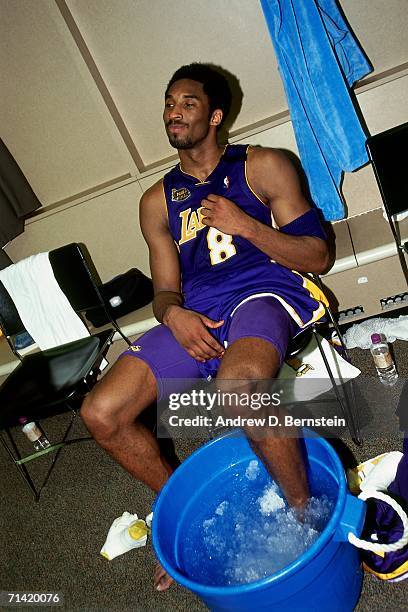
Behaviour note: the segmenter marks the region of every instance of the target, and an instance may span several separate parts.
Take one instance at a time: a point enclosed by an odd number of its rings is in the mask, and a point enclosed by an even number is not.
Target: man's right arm
[[[145,192],[140,203],[140,222],[143,235],[148,245],[150,266],[154,289],[153,311],[157,320],[169,327],[176,339],[191,356],[200,361],[204,361],[218,356],[223,353],[223,348],[210,333],[207,329],[219,327],[224,322],[215,322],[201,314],[183,308],[183,297],[181,291],[181,277],[178,250],[169,231],[167,211],[162,182],[160,181]]]
[[[167,223],[167,216],[162,185],[160,181],[152,186],[142,197],[140,204],[140,223],[142,232],[149,248],[149,263],[154,286],[154,292],[153,311],[158,321],[164,322],[167,310],[171,306],[182,306],[183,298],[181,293],[180,272],[177,250],[170,234]]]

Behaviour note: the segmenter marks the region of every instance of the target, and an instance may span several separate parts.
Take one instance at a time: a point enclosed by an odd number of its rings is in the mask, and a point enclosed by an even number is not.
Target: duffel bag
[[[142,307],[151,302],[153,298],[153,287],[152,280],[136,268],[131,268],[126,272],[115,277],[111,280],[101,285],[99,289],[105,301],[107,310],[111,313],[112,317],[116,319]],[[96,328],[109,323],[109,319],[103,308],[98,308],[86,311],[86,317]]]

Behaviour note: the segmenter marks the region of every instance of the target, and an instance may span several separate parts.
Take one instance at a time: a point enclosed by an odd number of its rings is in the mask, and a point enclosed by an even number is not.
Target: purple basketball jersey
[[[201,215],[202,199],[212,193],[230,199],[250,216],[267,225],[272,226],[271,211],[251,189],[246,178],[247,145],[228,145],[216,168],[203,182],[184,172],[178,163],[164,178],[164,188],[167,206],[170,232],[179,250],[182,276],[182,287],[186,307],[203,313],[214,319],[226,319],[240,303],[255,295],[264,296],[269,294],[278,300],[301,328],[323,316],[326,299],[317,287],[308,279],[271,260],[268,256],[242,237],[228,235],[203,224]]]

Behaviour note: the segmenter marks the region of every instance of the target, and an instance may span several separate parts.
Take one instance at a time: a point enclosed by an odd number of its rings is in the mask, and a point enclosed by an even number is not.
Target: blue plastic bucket
[[[359,598],[362,582],[362,575],[358,552],[347,540],[348,532],[360,535],[365,517],[365,503],[348,493],[343,467],[333,448],[323,438],[313,437],[305,439],[310,475],[319,474],[318,490],[313,494],[327,494],[334,502],[334,509],[329,521],[319,537],[309,549],[288,566],[266,578],[250,583],[231,586],[214,586],[202,584],[190,578],[186,569],[184,538],[192,517],[203,509],[222,487],[228,471],[256,458],[245,437],[235,431],[211,441],[192,454],[175,472],[162,490],[156,501],[153,524],[153,544],[158,560],[167,572],[180,584],[191,590],[203,600],[211,610],[270,610],[276,606],[279,610],[293,610],[340,611],[353,610]]]

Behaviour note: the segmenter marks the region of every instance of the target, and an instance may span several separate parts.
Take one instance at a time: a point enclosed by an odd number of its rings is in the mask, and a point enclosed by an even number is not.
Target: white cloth
[[[394,451],[383,454],[376,462],[376,458],[369,460],[362,465],[358,466],[358,472],[361,479],[360,487],[361,491],[367,490],[368,491],[373,490],[387,492],[388,487],[395,479],[399,463],[403,457],[403,453],[399,451]],[[365,464],[369,464],[368,468]]]
[[[403,457],[403,453],[399,451],[391,451],[379,455],[365,461],[354,468],[347,470],[347,479],[350,490],[354,495],[358,495],[364,491],[377,491],[386,493],[389,486],[395,479],[400,461]]]
[[[139,519],[137,514],[131,514],[125,511],[122,515],[114,520],[108,532],[107,538],[100,552],[101,555],[110,561],[116,557],[133,549],[145,546],[147,542],[147,538],[150,531],[153,514],[149,514],[145,520]]]
[[[41,253],[29,257],[0,271],[0,278],[15,304],[21,319],[26,329],[40,348],[44,350],[89,336],[89,331],[73,309],[68,300],[56,281],[47,253]]]
[[[285,402],[309,401],[332,389],[332,385],[314,335],[307,346],[294,358],[284,363],[277,378],[284,383],[292,380],[294,384],[282,384],[287,397],[283,398]],[[361,371],[344,359],[326,339],[321,337],[321,344],[337,384],[345,382],[359,375]]]
[[[347,348],[353,348],[357,347],[367,349],[371,347],[371,333],[381,333],[385,335],[388,342],[393,342],[397,339],[408,340],[408,315],[402,315],[397,318],[378,318],[368,319],[360,323],[354,325],[345,332],[344,338]]]

